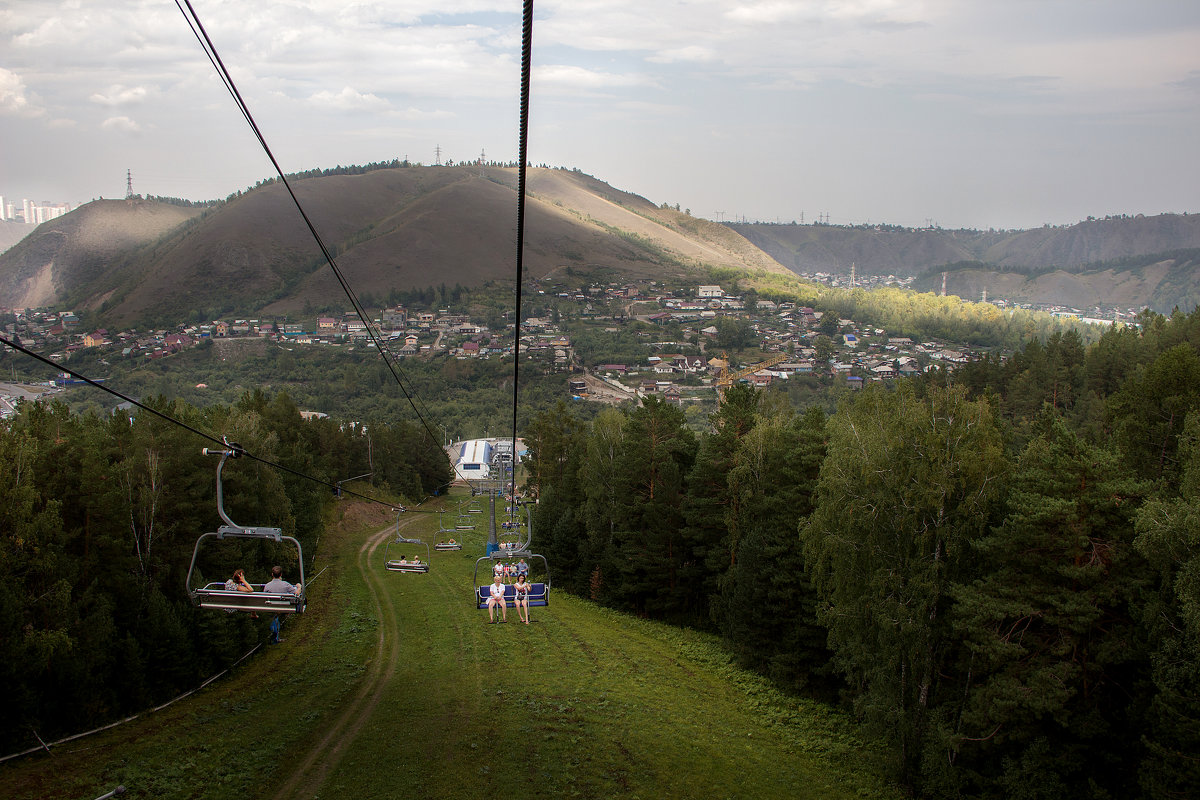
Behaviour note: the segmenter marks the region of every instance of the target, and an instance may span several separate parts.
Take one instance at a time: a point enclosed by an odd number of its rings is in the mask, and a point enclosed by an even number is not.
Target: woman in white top
[[[529,625],[529,599],[530,585],[526,580],[525,575],[518,575],[514,588],[515,592],[515,604],[517,608],[518,615],[525,624]],[[522,617],[522,607],[525,611]]]
[[[500,575],[496,575],[490,589],[490,595],[487,602],[489,614],[489,623],[494,623],[494,609],[498,605],[502,612],[504,622],[507,622],[507,607],[505,599],[505,585],[502,583]]]

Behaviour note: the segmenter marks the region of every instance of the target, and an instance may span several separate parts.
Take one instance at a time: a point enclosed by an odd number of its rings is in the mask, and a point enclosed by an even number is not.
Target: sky
[[[530,162],[578,169],[620,188],[709,219],[1010,229],[1069,224],[1094,216],[1200,211],[1200,2],[1184,0],[535,0],[529,138]],[[416,162],[517,159],[522,5],[518,0],[195,0],[191,2],[285,172],[407,158]],[[0,0],[0,196],[75,204],[99,197],[124,197],[129,169],[135,192],[201,200],[222,198],[275,173],[172,0]]]

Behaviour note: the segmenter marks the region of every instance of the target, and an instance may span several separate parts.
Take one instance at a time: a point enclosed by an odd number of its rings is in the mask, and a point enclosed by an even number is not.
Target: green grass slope
[[[507,624],[489,625],[472,603],[472,574],[484,529],[466,534],[464,552],[434,554],[428,575],[391,573],[383,568],[384,545],[393,534],[380,510],[345,502],[339,523],[322,541],[315,569],[330,568],[310,583],[310,613],[286,622],[283,645],[265,648],[228,675],[180,702],[116,728],[55,747],[52,755],[32,755],[0,765],[0,784],[13,800],[96,796],[123,783],[134,797],[179,798],[273,797],[278,798],[456,798],[528,791],[540,796],[782,798],[898,797],[879,777],[878,755],[857,740],[851,722],[825,706],[782,696],[759,678],[735,668],[713,638],[620,615],[561,594],[552,594],[550,607],[533,609],[531,626],[518,623],[512,610]],[[405,535],[436,540],[437,517],[412,513],[401,520]]]

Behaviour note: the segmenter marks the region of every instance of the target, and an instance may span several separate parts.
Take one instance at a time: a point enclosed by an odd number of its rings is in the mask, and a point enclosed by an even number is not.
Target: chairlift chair
[[[204,533],[197,539],[185,583],[185,587],[193,603],[198,607],[218,610],[263,612],[279,614],[302,613],[306,606],[306,589],[303,554],[300,543],[293,537],[283,535],[281,529],[272,527],[251,527],[238,525],[229,518],[223,506],[222,470],[227,459],[240,457],[243,451],[239,445],[227,442],[227,449],[217,450],[202,448],[204,455],[221,455],[217,468],[216,492],[218,512],[225,525],[219,526],[217,531]],[[221,541],[230,538],[254,539],[288,543],[296,548],[300,577],[298,593],[269,593],[264,591],[265,584],[251,584],[254,591],[246,592],[228,588],[226,582],[213,582],[201,587],[192,587],[192,578],[204,540],[211,538]]]
[[[430,550],[429,545],[419,539],[403,537],[400,533],[399,524],[399,514],[403,513],[403,509],[397,514],[396,535],[394,540],[385,545],[385,566],[388,571],[415,573],[425,573],[429,571],[430,559]],[[427,556],[425,562],[411,563],[404,559],[392,559],[388,557],[389,548],[394,544],[416,545],[425,546]]]
[[[439,513],[439,526],[438,530],[439,540],[433,548],[437,551],[453,551],[462,549],[462,544],[454,539],[445,540],[441,538],[442,534],[450,533],[451,534],[456,533],[457,528],[453,527],[449,528],[445,527],[441,519],[441,515]]]
[[[530,607],[548,606],[551,586],[551,579],[547,562],[544,556],[524,550],[496,552],[477,559],[472,581],[474,588],[474,601],[477,609],[486,609],[490,593],[491,582],[481,585],[478,580],[479,566],[485,562],[493,564],[497,561],[508,561],[523,558],[529,561],[535,559],[540,560],[545,577],[544,581],[531,582],[528,598]],[[505,584],[505,603],[510,607],[515,607],[515,590],[512,584]],[[493,573],[490,566],[487,572],[489,579]]]

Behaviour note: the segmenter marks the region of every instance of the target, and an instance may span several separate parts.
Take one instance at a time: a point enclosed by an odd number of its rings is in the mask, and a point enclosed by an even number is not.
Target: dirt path
[[[379,633],[375,654],[358,691],[341,713],[327,728],[323,737],[306,753],[299,757],[289,778],[281,784],[273,796],[274,800],[293,800],[298,797],[313,797],[318,795],[328,775],[337,765],[375,709],[397,668],[400,652],[399,627],[392,598],[384,588],[379,574],[370,567],[378,548],[398,530],[396,524],[391,524],[367,539],[358,551],[357,567],[371,594],[373,608],[379,625]],[[416,519],[411,516],[401,520],[399,527],[403,529]]]

